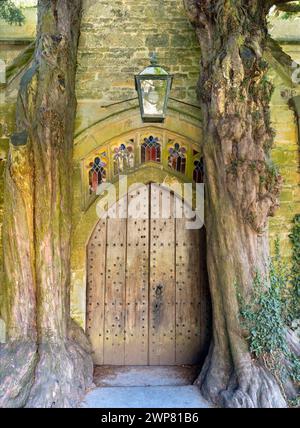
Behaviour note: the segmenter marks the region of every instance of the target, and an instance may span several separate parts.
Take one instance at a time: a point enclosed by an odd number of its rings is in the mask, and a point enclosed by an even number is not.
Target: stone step
[[[198,366],[96,366],[94,373],[94,382],[97,387],[110,387],[151,386],[180,386],[191,385],[197,377],[200,369]]]

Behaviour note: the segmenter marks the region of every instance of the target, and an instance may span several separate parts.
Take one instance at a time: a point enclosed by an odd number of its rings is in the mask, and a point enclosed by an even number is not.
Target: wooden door
[[[127,219],[114,219],[100,220],[89,241],[87,252],[87,333],[92,344],[94,361],[96,365],[156,365],[199,364],[203,359],[209,337],[209,303],[204,255],[205,247],[204,230],[186,230],[185,219],[175,218],[174,207],[175,196],[159,186],[152,184],[130,192],[126,201],[127,211]]]

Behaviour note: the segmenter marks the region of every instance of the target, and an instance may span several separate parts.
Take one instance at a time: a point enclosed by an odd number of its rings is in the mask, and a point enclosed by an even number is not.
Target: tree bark
[[[25,74],[21,82],[17,104],[16,133],[12,136],[6,174],[5,207],[3,241],[4,250],[5,292],[4,317],[6,321],[8,341],[0,350],[1,365],[0,374],[0,407],[74,407],[92,380],[93,367],[88,343],[82,331],[74,325],[70,318],[70,254],[72,199],[72,156],[74,123],[76,107],[75,88],[76,59],[81,15],[81,0],[39,0],[37,38],[33,65]]]
[[[254,276],[258,270],[266,279],[268,275],[267,263],[268,259],[267,220],[277,206],[281,179],[271,164],[269,153],[273,139],[273,132],[270,126],[269,104],[272,88],[266,77],[268,67],[262,56],[267,42],[266,2],[258,0],[238,0],[234,2],[227,0],[185,0],[186,10],[195,27],[201,48],[201,74],[198,89],[202,107],[204,127],[204,156],[206,172],[206,204],[207,260],[213,308],[213,339],[209,353],[197,383],[205,397],[218,405],[228,407],[285,407],[286,404],[278,384],[270,372],[250,355],[245,333],[241,328],[239,316],[240,312],[237,292],[248,302],[251,297]]]

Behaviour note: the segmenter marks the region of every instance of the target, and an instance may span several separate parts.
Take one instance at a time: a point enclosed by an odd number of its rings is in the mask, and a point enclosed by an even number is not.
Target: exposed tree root
[[[283,396],[277,381],[271,373],[265,368],[253,362],[249,362],[249,366],[239,371],[239,375],[237,375],[237,370],[232,369],[231,374],[227,379],[227,384],[218,382],[217,379],[224,379],[224,372],[216,363],[212,364],[211,356],[208,357],[199,377],[195,382],[199,387],[205,399],[212,402],[218,406],[228,408],[286,408],[286,402]]]
[[[29,342],[18,341],[5,344],[0,347],[0,408],[15,408],[24,407],[28,399],[32,385],[34,381],[34,372],[38,360],[37,347],[36,342]]]
[[[55,343],[49,342],[39,345],[38,351],[39,359],[35,372],[35,377],[34,381],[26,407],[41,408],[62,407],[66,408],[71,407],[76,407],[83,396],[86,390],[92,384],[93,365],[88,353],[77,344],[69,340],[66,342]]]
[[[296,333],[289,329],[286,329],[286,338],[289,351],[296,357],[300,359],[300,343],[299,338]],[[284,392],[288,400],[295,400],[299,397],[300,389],[300,385],[295,383],[291,377],[287,376],[283,385]],[[288,371],[291,367],[291,363],[288,358],[284,357],[283,363]]]
[[[273,375],[261,366],[252,365],[252,376],[244,385],[240,385],[236,388],[229,388],[228,390],[221,393],[223,407],[232,408],[284,408],[287,406],[284,398],[278,384]]]
[[[87,388],[91,386],[93,378],[93,364],[90,354],[90,346],[81,329],[73,324],[70,329],[69,338],[65,340],[56,340],[50,339],[38,345],[34,342],[13,342],[3,345],[0,351],[1,366],[0,371],[0,407],[8,408],[31,407],[37,408],[64,407],[76,407],[83,396]]]

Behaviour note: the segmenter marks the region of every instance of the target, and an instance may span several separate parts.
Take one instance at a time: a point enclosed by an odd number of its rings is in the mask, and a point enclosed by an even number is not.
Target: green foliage
[[[291,379],[292,379],[294,383],[300,383],[300,359],[294,354],[290,353],[289,357],[290,367],[290,371]]]
[[[266,162],[266,171],[271,179],[275,179],[279,174],[279,170],[277,166],[272,160],[270,157]]]
[[[291,18],[293,15],[293,13],[289,12],[285,12],[281,17],[281,19],[286,20],[291,19]]]
[[[288,309],[290,302],[293,297],[293,288],[289,286],[291,279],[290,268],[282,261],[280,253],[279,242],[277,239],[275,246],[275,256],[270,260],[269,269],[269,281],[265,279],[257,272],[254,282],[252,302],[246,303],[239,295],[241,322],[242,327],[247,331],[250,350],[254,357],[263,360],[267,366],[273,373],[281,383],[287,375],[296,383],[300,383],[300,360],[289,349],[286,339],[286,332],[287,320],[291,320],[292,315]]]
[[[291,280],[291,291],[289,297],[289,305],[290,309],[289,314],[289,320],[290,322],[296,319],[300,319],[300,214],[297,214],[293,220],[293,225],[292,230],[289,236],[292,244],[292,257]]]
[[[254,282],[254,300],[249,304],[243,304],[241,310],[241,314],[244,326],[249,332],[249,340],[250,350],[256,357],[260,357],[263,353],[272,353],[279,350],[283,351],[285,348],[284,332],[285,324],[282,316],[283,310],[283,303],[281,298],[283,278],[275,274],[275,268],[272,262],[270,265],[270,286],[268,287],[257,272]]]
[[[10,24],[16,24],[21,25],[25,22],[25,17],[20,9],[10,0],[0,0],[0,18],[3,19]]]
[[[300,406],[300,396],[292,400],[289,400],[289,407],[292,408],[299,408]]]

